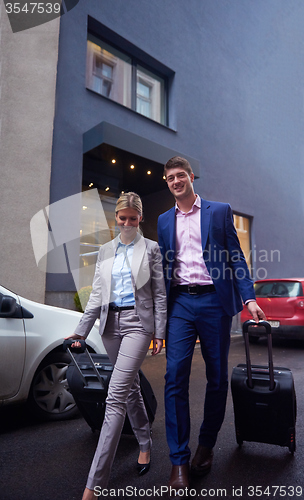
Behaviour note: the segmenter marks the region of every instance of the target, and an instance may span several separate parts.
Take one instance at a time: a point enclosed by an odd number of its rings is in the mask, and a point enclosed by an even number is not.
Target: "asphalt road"
[[[80,500],[99,434],[93,433],[81,417],[66,422],[44,423],[33,420],[24,407],[0,410],[0,500]],[[304,364],[304,343],[294,342],[274,342],[274,362],[276,366],[284,366],[292,369],[295,381],[298,407],[296,451],[293,457],[287,449],[279,446],[245,442],[240,449],[235,441],[234,417],[231,394],[229,393],[226,415],[214,452],[214,460],[211,472],[204,478],[193,480],[187,498],[240,498],[245,499],[304,498],[303,448]],[[138,452],[137,444],[134,436],[122,436],[115,460],[108,491],[108,498],[164,498],[171,468],[165,436],[163,393],[165,366],[165,354],[154,357],[148,355],[143,364],[142,369],[152,385],[158,401],[157,415],[153,427],[153,446],[150,472],[141,478],[136,475],[135,468]],[[190,446],[192,451],[196,449],[198,433],[201,421],[205,383],[204,368],[199,347],[195,351],[193,360],[190,391],[192,426]],[[244,362],[244,345],[241,335],[232,336],[229,371],[239,363]],[[252,363],[263,364],[267,361],[266,343],[263,341],[251,348]]]

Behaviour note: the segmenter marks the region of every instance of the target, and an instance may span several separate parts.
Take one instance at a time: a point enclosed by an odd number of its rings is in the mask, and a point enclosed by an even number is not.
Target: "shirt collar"
[[[196,207],[199,209],[201,208],[201,198],[196,193],[195,197],[196,196],[195,202],[194,202],[190,211],[186,213],[190,213],[193,212],[195,206]],[[176,214],[178,212],[183,214],[186,212],[181,211],[176,202],[175,207]]]
[[[121,235],[119,235],[118,239],[118,243],[117,248],[121,247],[121,246],[129,248],[134,246],[136,237],[134,239],[131,243],[127,244],[124,244],[121,240]]]

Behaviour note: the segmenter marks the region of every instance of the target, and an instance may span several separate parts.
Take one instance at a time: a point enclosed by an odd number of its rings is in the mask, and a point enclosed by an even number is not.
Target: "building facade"
[[[26,152],[27,170],[21,168],[22,152],[4,169],[9,178],[10,190],[15,191],[11,172],[18,172],[18,183],[24,186],[15,195],[13,213],[9,218],[14,227],[4,224],[6,239],[2,259],[7,255],[3,285],[31,298],[51,304],[72,307],[75,290],[90,283],[98,248],[116,233],[112,210],[121,191],[134,190],[142,196],[144,204],[143,233],[155,240],[157,216],[174,204],[163,177],[163,165],[171,156],[180,155],[189,159],[195,174],[195,191],[206,199],[228,202],[232,207],[240,240],[255,279],[302,275],[302,251],[304,237],[300,222],[304,212],[303,124],[304,41],[302,32],[304,9],[301,0],[270,0],[266,2],[243,0],[154,0],[83,0],[61,18],[58,39],[56,32],[58,19],[49,23],[53,43],[44,52],[52,69],[51,79],[41,68],[36,84],[39,90],[49,87],[45,105],[48,112],[41,117],[30,113],[30,122],[53,124],[53,136],[46,136],[35,129],[31,150]],[[26,248],[17,244],[20,231],[25,234]],[[48,152],[43,162],[38,157],[42,149]],[[34,107],[38,89],[30,96]],[[36,172],[31,166],[31,159],[38,163]],[[36,36],[33,29],[28,31],[28,38]],[[27,123],[21,122],[22,128],[29,128]]]
[[[0,187],[0,280],[2,285],[27,298],[45,302],[46,273],[38,268],[33,249],[30,230],[30,222],[34,214],[49,204],[54,119],[60,18],[25,31],[13,33],[3,5],[1,5],[0,18],[0,169],[1,176]]]

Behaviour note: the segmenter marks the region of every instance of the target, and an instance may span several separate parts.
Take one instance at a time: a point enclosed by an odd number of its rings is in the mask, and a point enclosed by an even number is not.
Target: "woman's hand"
[[[65,337],[65,340],[71,339],[76,341],[72,344],[71,343],[71,347],[79,347],[82,345],[76,340],[84,340],[84,337],[76,334],[73,334],[67,337]]]
[[[155,355],[161,352],[163,345],[163,339],[158,339],[153,336],[152,342],[153,340],[153,346],[151,354],[154,355]]]

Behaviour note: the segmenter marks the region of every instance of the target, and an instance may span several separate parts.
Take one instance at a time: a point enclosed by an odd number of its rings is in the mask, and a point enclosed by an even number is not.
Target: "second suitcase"
[[[240,364],[233,368],[231,380],[231,388],[234,408],[236,437],[237,443],[241,446],[244,441],[249,441],[280,445],[288,447],[292,455],[296,448],[295,434],[296,414],[296,397],[292,372],[288,368],[273,367],[271,327],[269,323],[265,321],[259,322],[259,327],[262,326],[266,329],[268,341],[268,366],[251,365],[249,349],[248,329],[255,324],[252,320],[243,323],[243,331],[246,354],[246,364]]]
[[[113,367],[107,355],[97,354],[91,354],[86,350],[84,341],[81,340],[83,353],[74,356],[69,349],[69,345],[72,341],[64,341],[64,349],[69,350],[73,362],[69,366],[67,372],[67,379],[70,390],[74,398],[80,412],[93,431],[100,430],[104,417],[108,386],[113,369]],[[154,420],[157,406],[157,402],[151,386],[149,382],[141,370],[139,370],[141,389],[142,394],[150,424],[152,424]],[[133,433],[127,414],[122,433],[129,434]],[[72,350],[77,353],[77,348]]]

